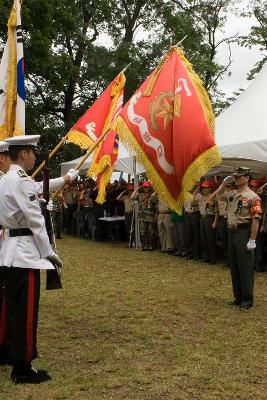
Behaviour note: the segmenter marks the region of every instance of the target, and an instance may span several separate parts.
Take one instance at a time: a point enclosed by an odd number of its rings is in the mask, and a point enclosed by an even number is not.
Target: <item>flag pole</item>
[[[54,155],[62,146],[64,144],[68,137],[69,131],[60,141],[50,153],[49,152],[48,159],[50,160]],[[33,173],[31,176],[34,179],[43,168],[45,165],[45,161],[43,161],[40,165]],[[130,65],[131,65],[131,61],[124,69],[117,74],[116,78],[114,78],[114,80],[127,70]],[[95,142],[97,143],[95,147],[93,146],[93,151],[100,142]],[[103,136],[101,135],[98,140]],[[80,168],[79,166],[78,170]],[[91,153],[88,155],[89,156]],[[86,156],[86,158],[85,161],[87,158]],[[91,148],[90,149],[91,151]]]
[[[68,138],[68,134],[66,134],[55,147],[49,154],[48,157],[49,160],[53,157],[56,152],[60,149],[67,139]],[[44,167],[46,163],[44,160],[39,166],[33,173],[31,176],[34,179],[38,174]]]

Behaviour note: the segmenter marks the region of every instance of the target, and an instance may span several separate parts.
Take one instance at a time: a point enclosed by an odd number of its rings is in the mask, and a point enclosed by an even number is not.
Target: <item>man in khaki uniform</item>
[[[222,195],[227,201],[228,207],[227,215],[228,219],[228,239],[229,261],[230,265],[234,300],[231,304],[238,305],[243,309],[249,309],[253,304],[254,270],[254,253],[253,251],[256,247],[256,238],[262,213],[261,202],[259,196],[249,189],[248,184],[250,172],[249,168],[241,167],[236,167],[234,174],[226,178],[217,190],[210,198],[211,201],[217,195],[223,192],[226,184],[234,180],[237,187],[238,188]]]
[[[158,232],[161,245],[161,251],[164,252],[169,253],[173,253],[174,248],[172,236],[171,216],[171,212],[170,210],[166,204],[160,200],[158,200],[157,205],[157,220]]]

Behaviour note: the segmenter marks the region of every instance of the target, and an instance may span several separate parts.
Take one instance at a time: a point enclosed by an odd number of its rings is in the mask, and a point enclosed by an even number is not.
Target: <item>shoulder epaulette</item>
[[[25,171],[21,170],[18,170],[17,172],[18,174],[21,178],[28,177],[28,176]]]

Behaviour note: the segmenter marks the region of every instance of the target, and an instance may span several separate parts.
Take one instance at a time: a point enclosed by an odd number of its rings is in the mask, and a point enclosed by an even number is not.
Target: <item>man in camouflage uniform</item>
[[[152,250],[152,245],[155,233],[155,216],[156,212],[155,208],[156,204],[156,198],[151,196],[152,194],[152,187],[149,181],[145,181],[142,186],[136,189],[131,196],[131,200],[138,200],[139,208],[138,218],[140,235],[141,246],[141,250]]]
[[[227,200],[228,234],[228,239],[229,261],[230,265],[234,300],[231,304],[240,306],[240,308],[246,310],[253,306],[254,269],[254,251],[256,247],[256,238],[262,213],[261,202],[259,196],[249,189],[248,184],[250,172],[249,168],[243,167],[236,167],[233,176],[226,177],[215,193],[211,196],[210,200],[214,199],[216,195],[220,194],[224,191],[226,184],[231,183],[234,179],[237,189],[225,193],[221,196]]]
[[[184,202],[185,218],[184,226],[185,246],[185,254],[188,259],[194,258],[195,260],[199,260],[201,256],[201,250],[200,227],[200,218],[201,218],[198,204],[191,199]]]

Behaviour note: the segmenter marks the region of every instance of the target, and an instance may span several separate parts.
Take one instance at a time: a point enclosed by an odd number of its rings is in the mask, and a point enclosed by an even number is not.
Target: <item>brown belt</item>
[[[228,225],[228,229],[231,230],[247,229],[249,229],[251,225],[249,224],[251,223],[239,223],[241,224],[232,225]]]

